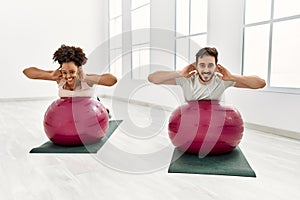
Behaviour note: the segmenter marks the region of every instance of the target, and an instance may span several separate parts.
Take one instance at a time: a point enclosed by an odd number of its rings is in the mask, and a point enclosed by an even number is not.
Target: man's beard
[[[201,75],[198,77],[204,82],[209,82],[212,78],[212,72],[201,72]],[[210,76],[206,78],[208,79],[204,79],[202,76],[205,75],[210,75]]]

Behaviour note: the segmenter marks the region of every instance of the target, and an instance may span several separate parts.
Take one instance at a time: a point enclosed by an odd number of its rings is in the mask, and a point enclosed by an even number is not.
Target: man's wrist
[[[181,70],[176,70],[175,73],[176,71],[175,76],[175,78],[183,77],[182,72]]]
[[[230,81],[237,82],[241,76],[237,75],[232,75],[227,79]]]

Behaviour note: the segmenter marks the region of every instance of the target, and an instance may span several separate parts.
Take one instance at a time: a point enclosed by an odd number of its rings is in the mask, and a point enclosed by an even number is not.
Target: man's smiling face
[[[215,58],[212,56],[205,55],[203,56],[198,58],[197,65],[196,67],[200,78],[203,82],[207,83],[211,80],[213,76],[215,71],[216,71],[216,67]]]

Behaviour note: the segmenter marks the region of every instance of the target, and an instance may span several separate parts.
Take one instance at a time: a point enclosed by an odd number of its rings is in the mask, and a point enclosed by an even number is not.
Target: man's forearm
[[[253,89],[257,89],[265,87],[266,83],[265,80],[260,78],[261,77],[253,76],[248,76],[232,75],[231,80],[232,81],[236,82],[236,86],[239,87],[249,88]]]
[[[168,81],[173,80],[175,81],[176,78],[182,77],[182,75],[177,71],[159,71],[155,72],[149,75],[148,78],[149,81],[156,84],[162,84]]]

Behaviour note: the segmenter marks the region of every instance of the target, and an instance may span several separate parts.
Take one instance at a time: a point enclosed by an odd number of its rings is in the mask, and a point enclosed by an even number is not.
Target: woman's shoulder
[[[66,80],[62,78],[58,79],[56,81],[59,87],[64,85],[66,82]]]
[[[81,80],[81,84],[82,88],[92,88],[93,86],[94,85],[88,82],[82,81]]]

